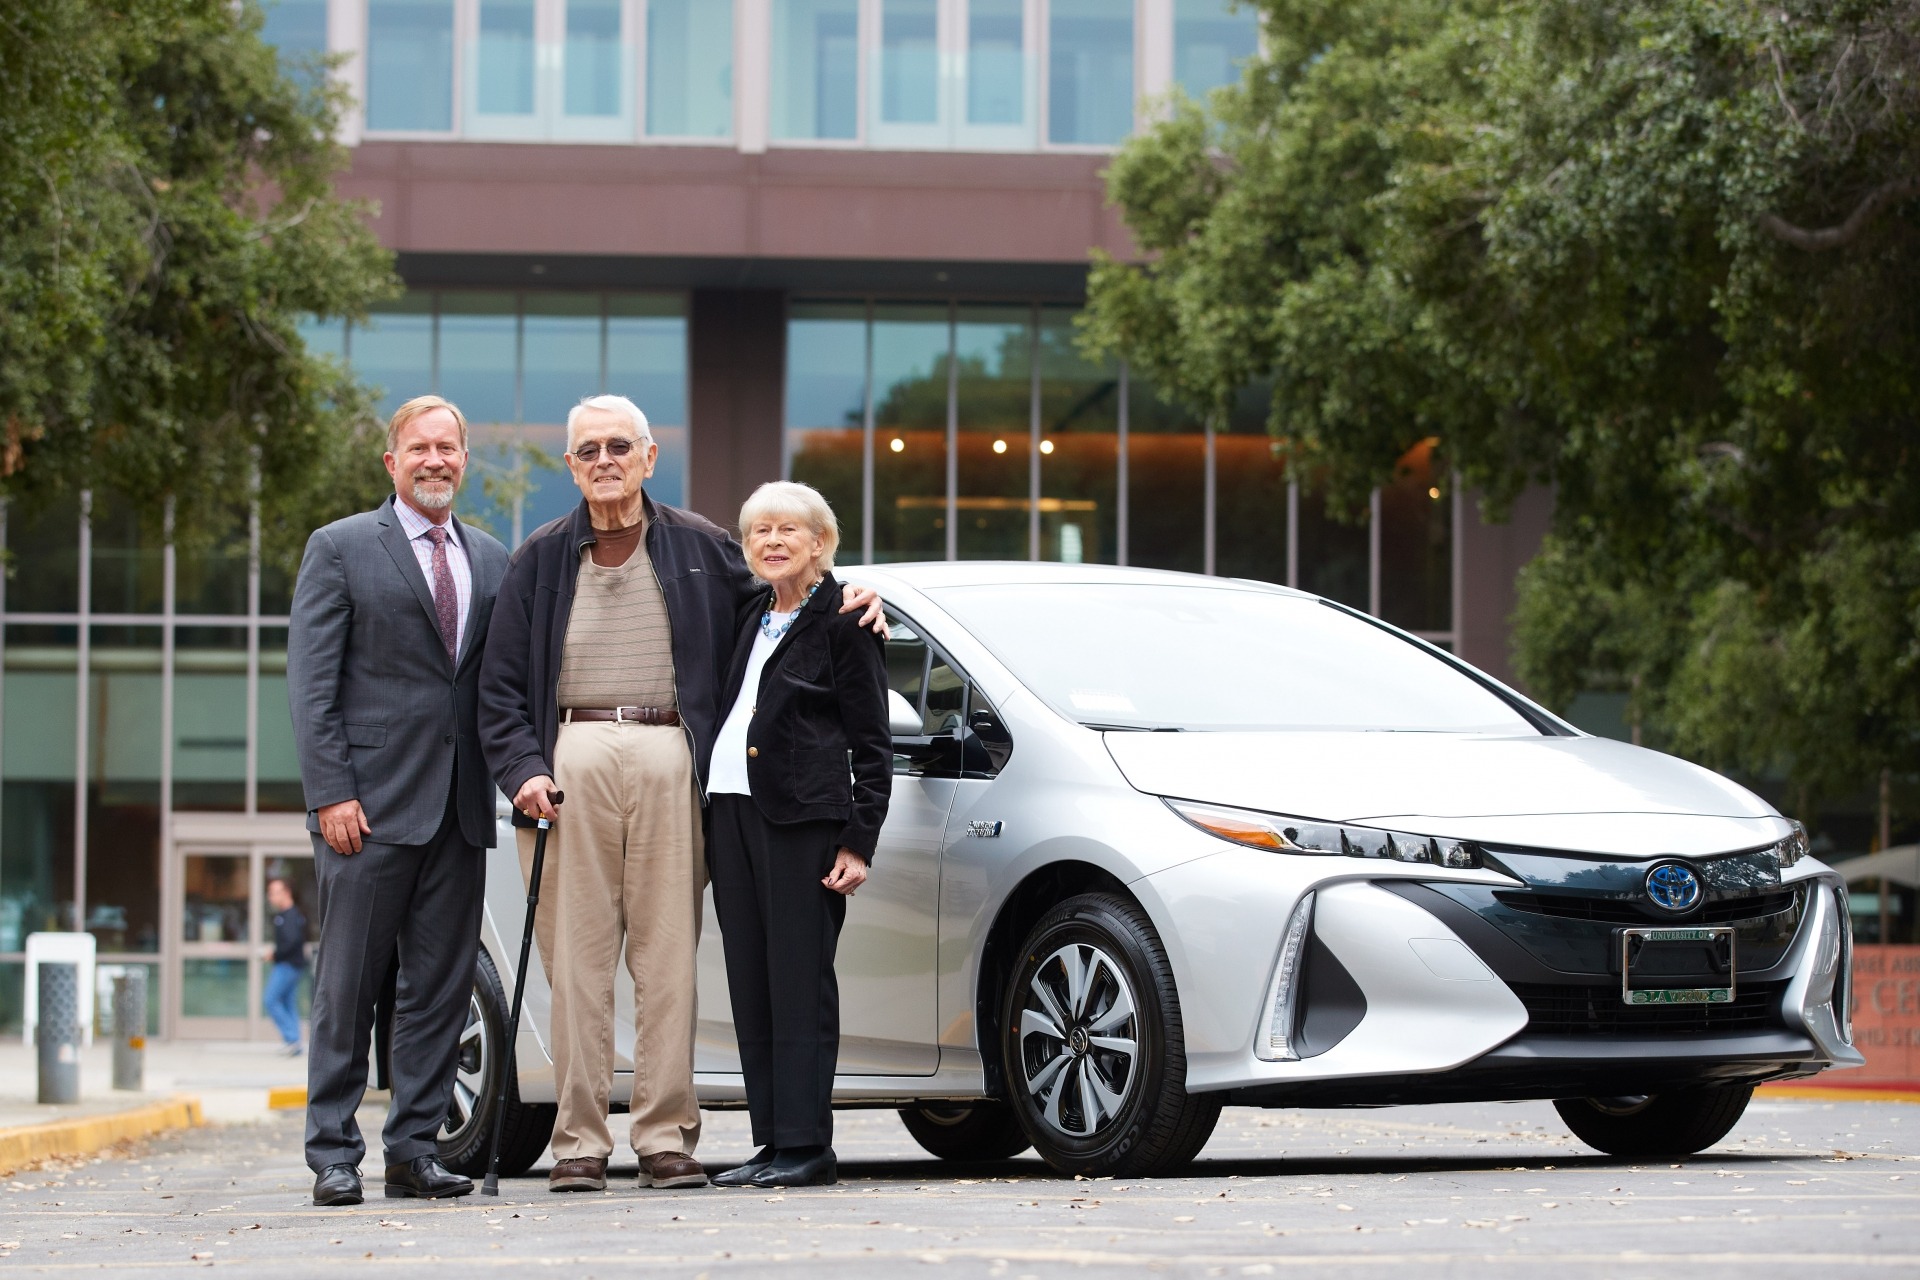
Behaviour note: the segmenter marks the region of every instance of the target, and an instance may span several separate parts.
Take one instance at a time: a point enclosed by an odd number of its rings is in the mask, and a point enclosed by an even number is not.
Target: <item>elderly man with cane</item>
[[[476,731],[477,682],[488,620],[508,556],[499,542],[453,517],[452,506],[467,464],[467,422],[451,402],[429,395],[402,404],[390,421],[385,459],[396,493],[374,511],[345,518],[313,532],[306,546],[291,608],[286,679],[319,885],[320,943],[312,998],[306,1152],[318,1205],[359,1204],[365,1145],[354,1116],[366,1088],[371,1028],[391,964],[399,966],[392,1043],[393,1089],[384,1136],[386,1196],[440,1198],[468,1194],[474,1184],[440,1164],[436,1137],[448,1114],[458,1047],[473,981],[484,877],[483,849],[494,844],[494,802]]]
[[[757,591],[739,546],[700,515],[655,502],[643,490],[659,453],[642,412],[624,396],[594,396],[569,413],[567,464],[584,497],[577,510],[534,531],[512,556],[494,614],[481,675],[480,735],[499,789],[512,797],[524,871],[529,871],[535,822],[553,822],[536,935],[554,989],[551,1028],[558,1104],[549,1187],[555,1191],[604,1189],[613,1143],[607,1120],[614,1063],[612,1018],[614,965],[623,955],[636,992],[629,1132],[642,1187],[704,1186],[707,1174],[693,1156],[701,1128],[693,1077],[696,990],[695,957],[706,876],[701,817],[707,765],[720,719],[724,684],[736,640],[736,612]],[[884,628],[874,593],[848,591],[844,608]],[[567,795],[564,820],[547,797],[558,789]]]

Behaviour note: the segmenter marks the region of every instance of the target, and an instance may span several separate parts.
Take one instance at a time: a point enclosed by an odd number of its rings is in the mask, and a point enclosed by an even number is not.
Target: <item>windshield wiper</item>
[[[1119,732],[1181,732],[1185,730],[1180,726],[1086,722],[1078,722],[1084,727],[1098,731]]]

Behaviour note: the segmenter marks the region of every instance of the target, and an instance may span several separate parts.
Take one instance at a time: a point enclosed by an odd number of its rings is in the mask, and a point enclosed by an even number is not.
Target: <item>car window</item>
[[[887,615],[891,636],[886,645],[885,657],[889,687],[909,702],[922,717],[919,736],[895,738],[894,772],[922,776],[990,776],[1003,766],[1011,750],[1011,740],[998,717],[966,677],[907,620],[890,610]]]
[[[963,725],[966,705],[966,680],[946,661],[935,653],[927,678],[927,692],[922,731],[927,734],[957,733]]]
[[[1537,735],[1542,731],[1500,693],[1432,651],[1368,621],[1310,597],[1232,587],[1179,583],[1091,582],[939,588],[928,592],[1025,684],[1063,716],[1094,727],[1139,729],[1413,731]]]
[[[889,611],[887,621],[891,634],[885,645],[885,659],[889,687],[919,710],[927,662],[928,645],[907,621]]]

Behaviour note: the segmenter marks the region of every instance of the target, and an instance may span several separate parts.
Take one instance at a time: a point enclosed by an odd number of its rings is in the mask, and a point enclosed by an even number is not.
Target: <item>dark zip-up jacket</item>
[[[751,701],[746,768],[752,801],[768,822],[780,825],[823,820],[842,824],[835,843],[871,861],[889,803],[893,763],[884,639],[863,627],[854,613],[840,613],[844,585],[829,575],[798,614],[765,663]],[[725,705],[730,712],[745,685],[745,671],[770,593],[763,587],[741,611],[739,635],[727,678]]]
[[[585,500],[572,513],[539,527],[513,552],[496,598],[479,679],[478,729],[484,756],[497,785],[510,797],[530,778],[552,774],[559,719],[557,684],[581,556],[597,539]],[[714,738],[727,707],[722,698],[733,655],[739,610],[758,591],[741,549],[720,527],[696,513],[655,502],[643,493],[646,550],[662,590],[670,626],[676,697],[703,796]],[[516,809],[511,818],[518,827],[533,823]]]

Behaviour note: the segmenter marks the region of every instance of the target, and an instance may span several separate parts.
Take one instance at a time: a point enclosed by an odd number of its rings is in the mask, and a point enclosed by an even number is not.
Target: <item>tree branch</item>
[[[1907,176],[1886,183],[1870,192],[1847,218],[1837,226],[1811,230],[1797,226],[1772,213],[1761,214],[1760,225],[1775,238],[1807,252],[1819,252],[1844,246],[1854,240],[1887,205],[1920,194],[1920,176]]]

